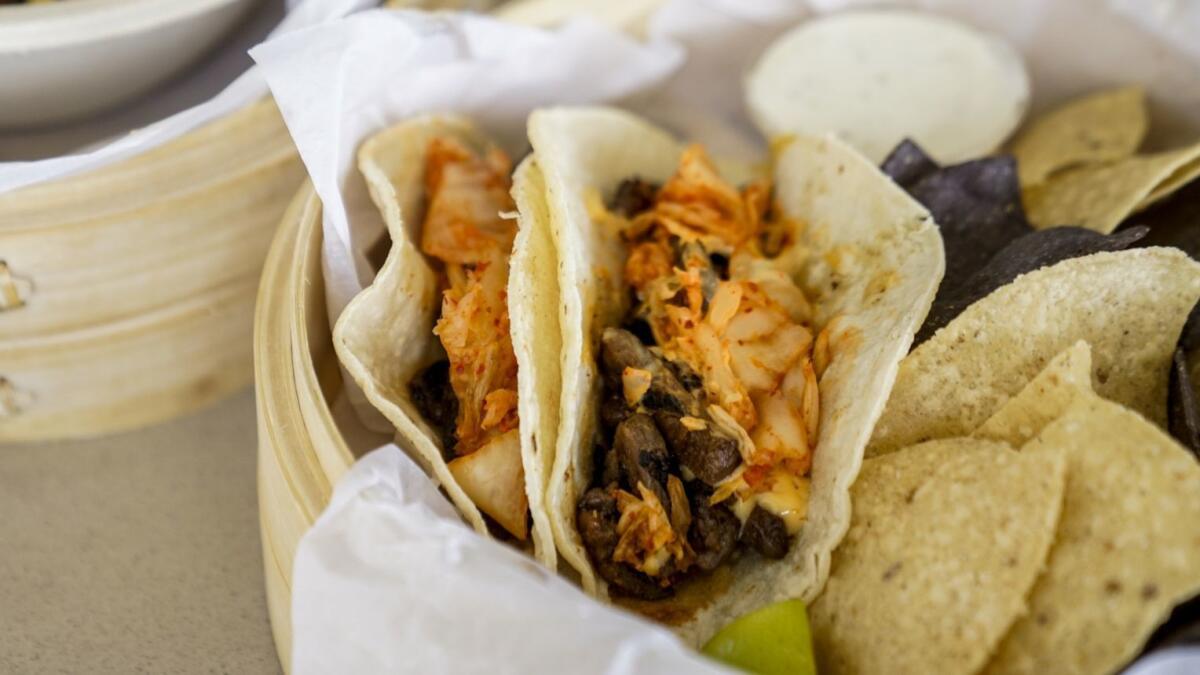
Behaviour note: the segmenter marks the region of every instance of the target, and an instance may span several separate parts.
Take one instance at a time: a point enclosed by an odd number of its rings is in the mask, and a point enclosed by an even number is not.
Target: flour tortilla
[[[851,529],[835,553],[828,585],[809,610],[815,651],[821,673],[959,673],[966,675],[978,672],[1017,617],[1025,611],[1025,599],[1043,567],[1056,531],[1066,478],[1063,457],[1052,453],[1022,454],[1003,443],[965,438],[933,441],[866,461],[852,491],[854,511]]]
[[[1079,387],[1073,401],[1020,450],[1021,455],[1064,454],[1067,462],[1067,484],[1059,527],[1044,570],[1029,595],[1029,613],[1015,623],[984,672],[990,675],[1051,672],[1069,674],[1114,672],[1135,656],[1155,628],[1168,618],[1172,608],[1200,591],[1200,466],[1190,453],[1140,415]],[[1020,433],[1021,417],[998,414],[989,424],[997,435]]]
[[[490,146],[488,140],[467,119],[451,116],[425,116],[409,120],[369,138],[359,150],[359,165],[375,205],[380,209],[393,245],[375,280],[349,303],[334,327],[334,345],[341,362],[372,404],[396,427],[398,440],[442,487],[468,524],[486,536],[488,527],[480,511],[455,480],[443,458],[437,437],[414,406],[407,387],[414,376],[444,353],[432,330],[441,300],[434,271],[417,247],[423,218],[425,153],[431,138],[449,135],[480,151]],[[525,487],[532,519],[531,536],[535,557],[554,570],[558,561],[543,504],[545,471],[552,460],[554,429],[557,422],[554,402],[559,398],[556,357],[547,358],[546,351],[556,352],[557,319],[550,312],[530,310],[547,304],[557,305],[556,279],[539,273],[538,268],[554,264],[554,253],[547,229],[546,210],[537,167],[528,161],[519,168],[512,189],[519,208],[524,209],[510,262],[508,294],[512,337],[518,364],[518,408]]]
[[[828,573],[830,553],[844,535],[850,519],[849,489],[859,470],[864,445],[890,389],[898,365],[929,307],[944,268],[941,239],[927,212],[860,155],[832,138],[799,136],[779,145],[775,166],[775,191],[782,210],[806,224],[797,237],[807,256],[795,255],[792,271],[815,305],[818,326],[837,316],[832,333],[833,360],[821,379],[821,430],[814,456],[809,518],[785,559],[772,562],[747,554],[734,569],[729,583],[674,617],[677,631],[692,644],[701,644],[729,619],[778,600],[798,597],[809,601],[819,592]],[[682,147],[673,137],[628,113],[606,108],[558,108],[536,111],[529,120],[529,136],[545,179],[551,224],[559,256],[559,286],[562,297],[562,399],[558,446],[546,494],[552,527],[561,556],[578,571],[584,589],[603,597],[606,589],[595,574],[575,528],[575,504],[590,483],[598,398],[597,348],[601,331],[620,322],[629,302],[622,281],[625,252],[621,238],[590,218],[587,202],[610,197],[621,180],[634,176],[662,182],[674,172]],[[725,176],[736,181],[739,177],[724,169]]]
[[[1175,248],[1148,248],[1084,256],[1026,274],[978,301],[905,358],[885,410],[875,428],[867,454],[873,456],[927,440],[969,435],[1016,393],[1058,353],[1082,339],[1091,346],[1098,394],[1135,410],[1159,425],[1165,424],[1168,367],[1177,337],[1190,310],[1200,296],[1200,265]]]

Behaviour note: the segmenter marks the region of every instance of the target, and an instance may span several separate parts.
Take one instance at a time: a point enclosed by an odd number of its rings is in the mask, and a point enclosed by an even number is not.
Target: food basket
[[[252,373],[249,340],[255,288],[273,228],[304,172],[275,105],[266,99],[139,156],[94,171],[0,195],[0,442],[97,435],[154,423],[205,405],[247,384]]]
[[[358,425],[339,426],[333,403],[343,404],[343,379],[333,347],[326,307],[326,290],[322,269],[322,205],[311,185],[305,185],[294,198],[281,223],[266,264],[256,312],[254,348],[259,434],[259,506],[268,604],[278,652],[285,670],[290,670],[292,653],[292,585],[293,565],[301,538],[327,507],[335,485],[356,459]],[[1090,68],[1077,61],[1033,68],[1034,91],[1050,92],[1032,100],[1032,110],[1037,113],[1085,91],[1131,82],[1144,85],[1155,97],[1172,90],[1177,71],[1145,72],[1117,69],[1111,61],[1101,68]],[[1170,106],[1152,108],[1156,132],[1147,145],[1153,150],[1194,134],[1192,121],[1170,113],[1179,108],[1177,99]],[[1095,32],[1111,34],[1116,39],[1130,38],[1131,50],[1145,56],[1145,45],[1153,39],[1110,14],[1098,21]],[[956,17],[985,28],[995,17],[963,10]],[[1052,61],[1034,53],[1041,48],[1026,41],[1016,47],[1044,64]],[[1054,7],[1079,7],[1063,1]],[[1071,13],[1065,9],[1060,21]]]

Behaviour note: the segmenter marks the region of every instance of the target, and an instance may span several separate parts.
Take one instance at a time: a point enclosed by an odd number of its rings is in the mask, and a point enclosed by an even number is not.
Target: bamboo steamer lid
[[[248,384],[253,372],[250,339],[255,290],[273,228],[305,173],[273,101],[264,100],[143,154],[94,171],[0,195],[0,442],[98,435],[155,423],[206,405]]]

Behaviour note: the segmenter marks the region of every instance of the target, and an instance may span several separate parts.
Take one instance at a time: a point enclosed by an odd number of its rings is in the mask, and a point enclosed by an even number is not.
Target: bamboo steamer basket
[[[0,195],[0,442],[98,435],[150,424],[196,409],[248,384],[252,374],[250,339],[255,291],[273,227],[305,173],[273,101],[264,100],[143,154],[94,171]]]
[[[261,532],[268,605],[278,655],[285,670],[290,670],[291,642],[291,592],[292,566],[299,540],[327,505],[334,485],[355,459],[335,423],[329,403],[341,392],[342,382],[325,309],[324,283],[321,271],[321,203],[308,184],[297,195],[286,212],[266,262],[259,293],[254,335],[258,421],[258,488]]]

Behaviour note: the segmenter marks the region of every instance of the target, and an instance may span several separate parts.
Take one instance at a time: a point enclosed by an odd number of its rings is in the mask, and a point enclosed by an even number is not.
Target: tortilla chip
[[[1172,436],[1200,459],[1200,392],[1196,389],[1200,381],[1195,376],[1195,366],[1200,364],[1200,303],[1191,310],[1179,338],[1172,360],[1168,394],[1168,429]]]
[[[1163,247],[1095,254],[1070,260],[1024,275],[977,302],[905,358],[888,404],[874,431],[867,455],[876,455],[930,439],[968,435],[1012,397],[1057,354],[1081,339],[1092,347],[1098,393],[1137,411],[1159,424],[1165,424],[1168,368],[1176,339],[1192,306],[1200,296],[1200,266],[1178,250]]]
[[[1154,154],[1133,156],[1112,162],[1088,165],[1062,172],[1025,191],[1025,203],[1030,221],[1039,229],[1063,225],[1076,225],[1104,233],[1110,233],[1130,214],[1149,204],[1156,189],[1200,157],[1200,143],[1180,149]]]
[[[1150,194],[1137,206],[1136,211],[1140,211],[1170,196],[1184,187],[1194,182],[1200,175],[1200,159],[1194,159],[1180,167],[1164,180],[1158,184]]]
[[[1042,371],[973,433],[974,437],[1004,442],[1018,448],[1038,434],[1048,424],[1056,420],[1080,393],[1092,393],[1092,361],[1090,348],[1086,342],[1079,341],[1053,358]]]
[[[897,179],[910,195],[929,210],[942,236],[946,260],[945,275],[935,298],[935,306],[942,303],[961,289],[964,283],[999,251],[1011,242],[1033,231],[1023,210],[1016,166],[1011,156],[988,157],[941,168],[927,158],[924,162],[918,155],[921,151],[915,144],[907,142],[897,147],[883,165],[885,172]]]
[[[1145,237],[1150,228],[1137,226],[1106,235],[1076,227],[1057,227],[1044,230],[1034,230],[1010,242],[998,250],[986,264],[972,268],[973,272],[955,289],[944,282],[925,321],[915,339],[915,344],[921,344],[973,304],[997,289],[1011,282],[1021,275],[1065,260],[1104,251],[1119,251],[1129,247]],[[968,238],[964,238],[965,245],[971,245]],[[948,258],[953,258],[954,252],[948,252]]]
[[[775,192],[781,210],[802,222],[793,268],[814,305],[818,326],[837,318],[831,341],[833,357],[821,379],[820,434],[815,452],[807,522],[783,561],[766,561],[753,554],[741,557],[731,583],[675,628],[687,641],[700,645],[730,618],[778,600],[796,598],[811,599],[823,586],[831,553],[849,524],[849,490],[861,463],[861,451],[890,388],[897,365],[930,304],[943,268],[941,240],[927,212],[860,155],[833,139],[798,136],[781,146],[777,155]],[[627,113],[606,107],[538,110],[530,117],[529,132],[537,160],[545,176],[553,230],[559,252],[563,334],[561,419],[556,460],[547,491],[554,533],[563,557],[579,571],[585,589],[603,594],[575,528],[575,505],[592,477],[592,437],[596,422],[598,377],[595,360],[600,331],[621,321],[629,299],[622,282],[625,252],[620,236],[589,216],[588,205],[611,195],[621,181],[632,176],[660,182],[674,173],[682,146],[664,132]],[[737,183],[739,178],[723,168],[723,175]]]
[[[392,246],[374,281],[348,304],[334,327],[333,340],[339,359],[372,404],[395,426],[399,442],[440,484],[468,524],[481,534],[488,535],[487,522],[450,472],[436,435],[412,403],[408,385],[417,373],[444,354],[432,330],[440,303],[435,272],[417,246],[424,202],[425,151],[432,138],[449,135],[480,151],[490,144],[468,120],[452,116],[424,116],[407,121],[369,138],[359,150],[359,167],[390,234]],[[553,570],[558,561],[547,519],[539,514],[543,493],[538,465],[554,437],[544,438],[548,426],[535,414],[537,399],[526,394],[550,385],[530,379],[536,375],[554,384],[558,378],[527,366],[528,349],[517,351],[522,450],[526,490],[533,518],[534,555]],[[534,215],[522,220],[509,280],[509,296],[516,299],[510,315],[522,314],[519,307],[552,291],[530,289],[541,281],[522,278],[535,273],[519,261],[544,258],[544,234],[525,233],[546,225]],[[556,329],[532,326],[545,317],[541,314],[513,321],[513,347],[530,339],[517,328],[536,336]],[[536,421],[533,425],[526,424],[528,414]]]
[[[1059,518],[1065,481],[1065,461],[1052,453],[1017,453],[1003,443],[963,438],[934,441],[866,461],[852,492],[855,507],[850,531],[834,554],[832,571],[824,591],[809,611],[819,671],[829,673],[976,673],[1025,607],[1025,598],[1044,565]]]
[[[1172,607],[1200,590],[1200,464],[1167,435],[1133,411],[1083,392],[1062,414],[1019,452],[1023,455],[1066,454],[1067,482],[1061,520],[1046,567],[1029,596],[1030,611],[1007,634],[984,673],[1112,673],[1134,657],[1155,628],[1167,618]]]
[[[1132,215],[1121,225],[1122,229],[1133,226],[1145,225],[1151,228],[1149,233],[1140,245],[1147,246],[1173,246],[1186,252],[1195,259],[1200,259],[1200,180],[1184,187],[1160,202],[1139,213]]]
[[[1148,118],[1144,90],[1139,86],[1130,86],[1100,92],[1072,100],[1032,121],[1010,145],[1013,153],[1017,158],[1022,186],[1029,186],[1042,182],[1054,172],[1064,168],[1125,158],[1136,152],[1148,129]]]
[[[907,191],[921,179],[941,168],[920,146],[910,139],[906,139],[893,149],[880,165],[881,171],[890,177],[899,185]]]

